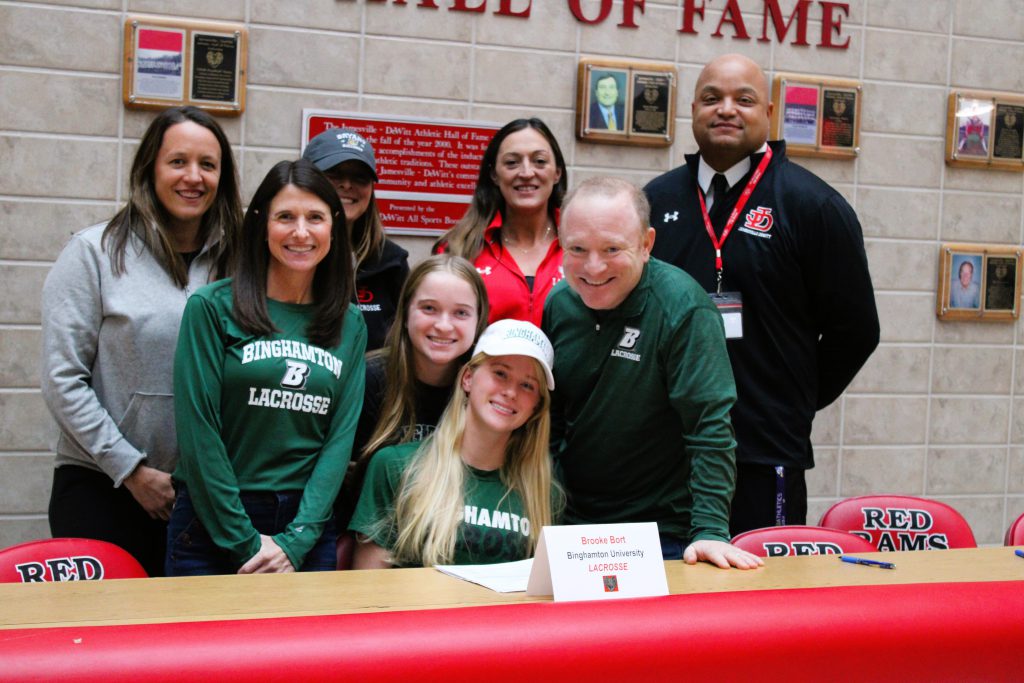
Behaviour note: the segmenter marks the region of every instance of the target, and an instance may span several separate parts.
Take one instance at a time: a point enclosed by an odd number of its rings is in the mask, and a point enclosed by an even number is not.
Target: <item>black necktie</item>
[[[716,173],[712,179],[711,186],[713,203],[711,208],[709,214],[715,224],[715,228],[716,234],[721,233],[722,227],[717,219],[726,211],[726,205],[725,198],[728,191],[728,182],[724,174]]]
[[[713,191],[713,200],[715,205],[719,204],[724,199],[729,187],[728,182],[724,174],[716,173],[713,177],[711,183],[711,188]]]

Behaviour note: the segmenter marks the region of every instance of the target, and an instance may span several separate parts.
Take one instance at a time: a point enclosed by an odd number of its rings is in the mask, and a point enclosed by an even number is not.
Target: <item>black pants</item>
[[[166,522],[151,519],[125,486],[115,488],[110,478],[103,473],[72,465],[67,465],[55,469],[49,509],[50,530],[54,537],[70,537],[96,539],[114,543],[137,559],[150,576],[163,576],[166,538]]]
[[[804,470],[795,468],[784,468],[781,485],[774,466],[748,463],[737,463],[737,482],[732,504],[730,520],[730,534],[734,536],[747,530],[778,525],[780,511],[786,525],[806,525],[807,505],[807,493]],[[777,508],[778,495],[781,491],[784,495],[781,508]]]

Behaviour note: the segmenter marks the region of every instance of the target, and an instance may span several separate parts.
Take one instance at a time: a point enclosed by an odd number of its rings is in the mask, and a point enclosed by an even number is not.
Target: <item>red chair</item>
[[[134,557],[118,546],[104,541],[74,538],[41,539],[24,543],[0,550],[0,583],[29,582],[49,582],[133,578],[147,578],[148,574]]]
[[[1024,514],[1021,514],[1011,525],[1007,531],[1004,540],[1004,545],[1009,546],[1024,545]]]
[[[849,498],[835,504],[824,513],[819,524],[823,526],[848,531],[872,542],[879,551],[921,550],[978,547],[969,523],[952,507],[938,501],[918,497],[897,495],[875,495]]]
[[[741,533],[734,537],[731,542],[735,546],[759,556],[765,557],[873,552],[878,551],[869,541],[847,532],[822,527],[792,525],[760,528]]]

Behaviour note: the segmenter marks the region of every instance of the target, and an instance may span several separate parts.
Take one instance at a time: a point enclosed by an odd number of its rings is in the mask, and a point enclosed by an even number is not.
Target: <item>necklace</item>
[[[502,242],[506,247],[520,252],[526,255],[530,255],[536,248],[538,244],[542,245],[546,245],[552,232],[552,226],[549,221],[544,232],[539,239],[535,240],[534,244],[529,247],[520,247],[503,232],[502,237]]]

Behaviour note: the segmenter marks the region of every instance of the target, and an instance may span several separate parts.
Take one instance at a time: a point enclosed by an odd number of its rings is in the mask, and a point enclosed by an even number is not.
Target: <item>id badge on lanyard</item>
[[[765,171],[772,157],[772,151],[769,146],[739,198],[727,221],[720,238],[714,232],[701,188],[697,188],[698,199],[706,229],[715,251],[716,291],[710,294],[723,319],[727,339],[742,339],[742,296],[740,292],[722,292],[722,284],[724,265],[722,255],[722,248],[735,223]]]
[[[726,339],[741,339],[743,335],[742,307],[742,294],[738,292],[711,292],[710,296],[722,317],[725,330]]]

